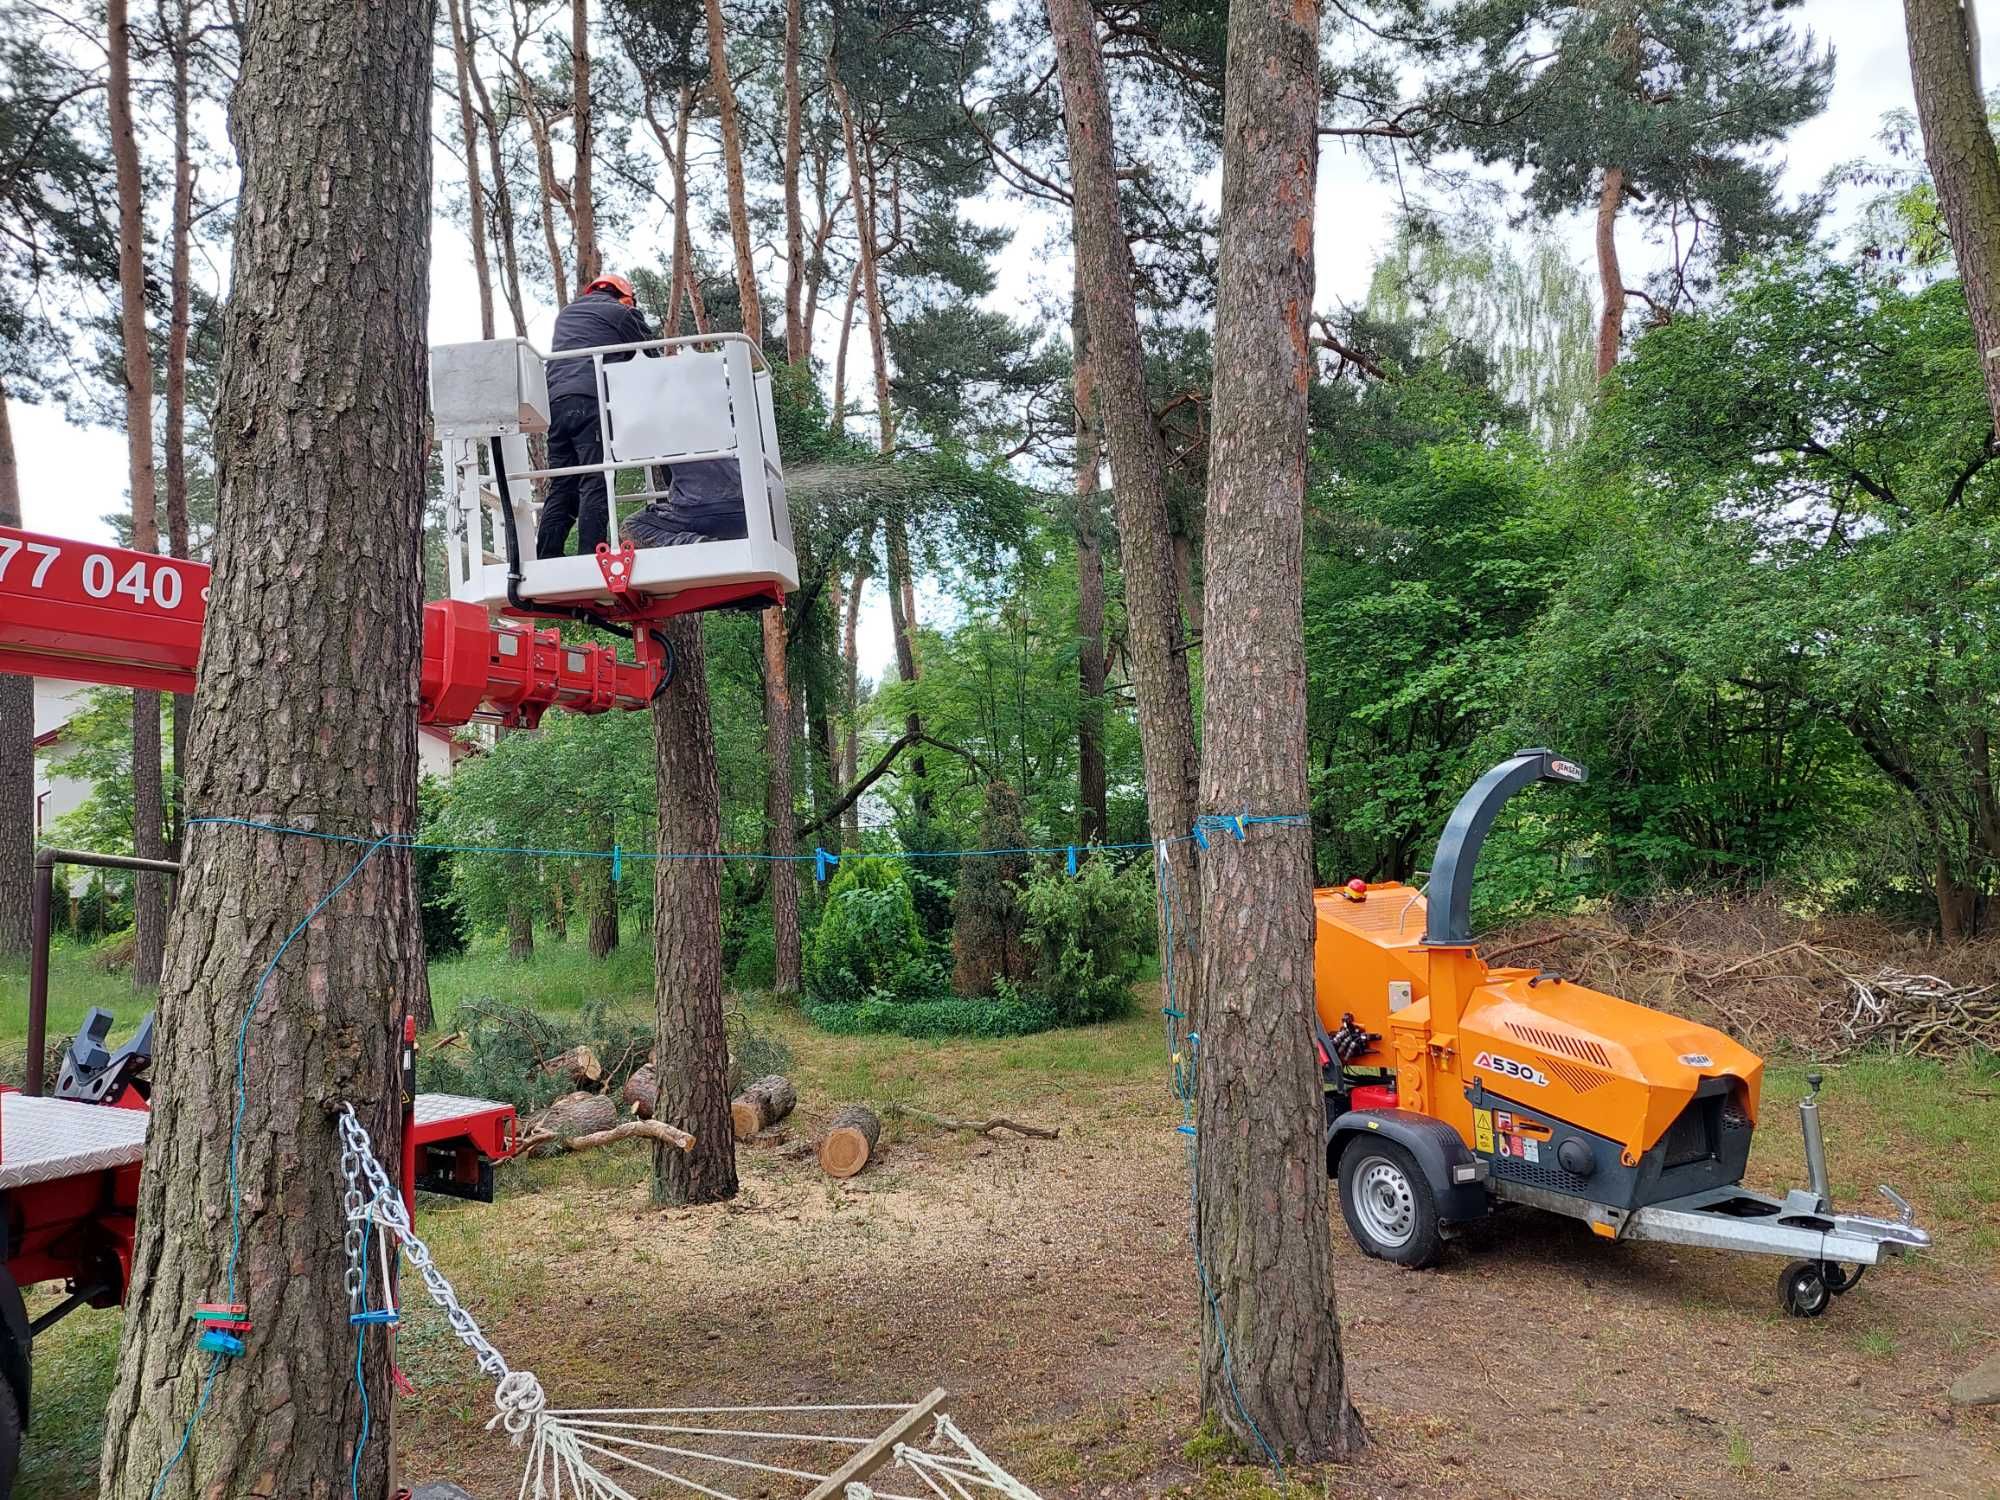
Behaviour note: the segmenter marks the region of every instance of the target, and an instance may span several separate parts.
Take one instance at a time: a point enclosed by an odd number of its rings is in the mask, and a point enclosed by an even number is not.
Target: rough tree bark
[[[186,456],[186,393],[191,310],[191,243],[194,173],[190,147],[190,72],[193,37],[192,7],[188,0],[178,0],[171,18],[165,0],[161,0],[157,16],[171,59],[174,167],[170,233],[170,309],[165,371],[164,455],[168,549],[173,556],[189,557],[191,544]],[[189,703],[177,699],[171,706],[171,759],[177,779],[185,774]],[[169,809],[168,857],[179,860],[182,850],[184,809],[178,795]]]
[[[250,12],[230,124],[243,165],[218,420],[219,527],[188,762],[190,811],[371,837],[409,834],[415,821],[430,193],[431,5],[418,2],[328,8],[298,0],[260,0]],[[241,1358],[222,1362],[192,1441],[160,1492],[168,1500],[256,1494],[326,1500],[345,1495],[362,1402],[343,1280],[344,1220],[334,1110],[351,1101],[386,1162],[397,1158],[399,1120],[395,1038],[420,951],[412,951],[414,891],[406,853],[377,851],[280,961],[248,1031],[248,1088],[236,1154],[242,1217],[237,1293],[255,1326]],[[116,1387],[107,1411],[100,1483],[104,1500],[146,1500],[178,1444],[212,1358],[198,1353],[192,1307],[228,1296],[230,1126],[237,1030],[261,972],[288,932],[358,864],[354,845],[193,823],[160,1002],[159,1053]],[[378,1421],[359,1460],[361,1494],[387,1493],[390,1430]],[[378,1413],[390,1400],[387,1340],[366,1343],[361,1385]],[[270,546],[271,517],[283,517],[287,546]],[[329,144],[338,143],[341,171],[326,172]]]
[[[1624,173],[1621,167],[1606,168],[1602,181],[1596,219],[1595,244],[1600,281],[1601,306],[1596,347],[1596,375],[1601,381],[1615,367],[1620,354],[1623,325],[1627,302],[1615,235],[1616,223],[1624,192]]]
[[[158,550],[156,479],[153,428],[153,363],[146,325],[143,196],[139,152],[133,123],[130,68],[131,40],[127,0],[110,0],[107,10],[108,104],[118,204],[120,315],[134,548],[148,553]],[[135,691],[132,697],[133,850],[139,857],[165,858],[160,697],[157,692]],[[141,873],[134,877],[135,946],[131,978],[134,986],[149,987],[160,982],[167,916],[167,886],[162,876]]]
[[[707,35],[710,66],[710,89],[716,99],[722,144],[731,233],[744,329],[754,344],[761,346],[763,335],[762,312],[758,296],[747,206],[742,142],[735,95],[728,67],[725,23],[720,0],[706,0]]]
[[[1203,812],[1300,813],[1307,806],[1305,665],[1302,586],[1318,101],[1318,16],[1315,4],[1268,0],[1232,7],[1228,24],[1220,276],[1205,560],[1209,601],[1203,636],[1207,704],[1201,792]],[[1310,828],[1272,824],[1245,840],[1217,839],[1201,861],[1203,998],[1191,1024],[1200,1034],[1197,1086],[1197,1231],[1216,1310],[1203,1327],[1202,1410],[1250,1444],[1254,1436],[1305,1461],[1346,1458],[1363,1436],[1347,1398],[1333,1290],[1320,1083],[1312,1039],[1313,959]]]
[[[1078,578],[1077,618],[1079,697],[1078,740],[1078,837],[1082,843],[1101,842],[1107,837],[1108,795],[1105,750],[1104,568],[1100,536],[1101,510],[1099,498],[1102,446],[1096,418],[1083,287],[1079,276],[1073,294],[1072,331],[1074,362],[1076,535]]]
[[[591,66],[588,35],[588,0],[571,0],[572,125],[574,156],[572,183],[572,206],[577,288],[579,292],[601,273],[600,256],[595,232],[593,179],[594,129],[590,88]]]
[[[1150,820],[1156,838],[1187,832],[1195,817],[1198,772],[1187,656],[1179,608],[1166,494],[1164,457],[1147,393],[1128,248],[1120,222],[1110,109],[1103,61],[1088,0],[1049,0],[1071,164],[1078,282],[1084,288],[1096,406],[1111,464],[1128,627],[1128,655],[1138,714]],[[1198,884],[1192,843],[1168,845],[1161,916],[1163,945],[1185,1002],[1197,1002],[1199,936]]]
[[[655,1113],[696,1135],[691,1153],[655,1146],[652,1186],[654,1201],[667,1204],[706,1203],[732,1198],[738,1189],[728,1083],[728,1047],[723,1007],[720,937],[720,866],[712,860],[659,859],[656,863],[654,934],[657,1021],[656,1066],[660,1088]],[[661,852],[714,850],[720,843],[719,790],[700,615],[682,615],[663,627],[679,664],[676,681],[653,707],[659,846]]]
[[[783,67],[783,84],[785,115],[783,169],[786,219],[787,271],[785,298],[787,362],[801,366],[810,360],[810,327],[802,312],[805,271],[803,224],[799,179],[802,150],[803,93],[800,66],[802,38],[802,0],[786,0]]]
[[[1981,91],[1970,0],[1904,0],[1913,83],[1926,156],[1951,236],[1954,256],[1971,315],[1996,434],[2000,432],[2000,162]]]
[[[26,954],[31,941],[32,857],[35,830],[33,681],[25,676],[0,674],[0,958]],[[0,525],[19,527],[22,523],[18,465],[12,434],[6,386],[0,381]]]
[[[482,339],[495,338],[495,308],[486,239],[486,207],[483,174],[479,164],[480,140],[470,80],[471,63],[467,30],[460,13],[460,0],[446,0],[454,62],[462,146],[466,171],[469,229],[479,299]]]

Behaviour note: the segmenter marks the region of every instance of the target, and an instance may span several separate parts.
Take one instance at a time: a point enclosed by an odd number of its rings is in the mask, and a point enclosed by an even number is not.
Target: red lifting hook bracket
[[[616,549],[601,541],[595,548],[595,557],[608,591],[615,595],[624,595],[630,590],[635,551],[629,543],[623,543]]]

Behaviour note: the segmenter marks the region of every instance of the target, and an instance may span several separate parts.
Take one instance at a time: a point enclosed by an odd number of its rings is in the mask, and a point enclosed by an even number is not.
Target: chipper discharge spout
[[[1459,802],[1438,845],[1429,892],[1392,882],[1359,882],[1317,892],[1316,1020],[1326,1088],[1328,1169],[1339,1181],[1344,1218],[1364,1252],[1414,1267],[1433,1263],[1456,1228],[1508,1202],[1579,1218],[1605,1239],[1655,1240],[1789,1258],[1778,1290],[1789,1313],[1814,1317],[1885,1256],[1930,1246],[1907,1203],[1885,1187],[1897,1218],[1840,1213],[1831,1204],[1815,1073],[1801,1107],[1808,1185],[1775,1198],[1742,1186],[1760,1103],[1763,1059],[1712,1028],[1573,983],[1558,972],[1486,965],[1471,942],[1470,890],[1480,846],[1506,798],[1538,781],[1583,782],[1584,767],[1544,749],[1529,749],[1492,768]]]

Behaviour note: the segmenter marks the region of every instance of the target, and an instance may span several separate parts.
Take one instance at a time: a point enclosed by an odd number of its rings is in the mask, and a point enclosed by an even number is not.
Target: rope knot
[[[539,1423],[546,1407],[546,1395],[532,1371],[516,1370],[508,1373],[499,1380],[494,1395],[496,1413],[485,1426],[490,1431],[497,1426],[504,1428],[516,1445]]]

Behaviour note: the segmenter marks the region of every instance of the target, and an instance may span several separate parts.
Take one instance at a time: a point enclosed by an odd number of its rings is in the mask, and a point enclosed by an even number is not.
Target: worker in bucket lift
[[[547,466],[557,469],[603,462],[597,381],[592,358],[551,359],[546,366],[550,413]],[[651,340],[655,336],[636,307],[633,284],[623,275],[606,274],[590,282],[557,316],[551,353]],[[549,483],[536,538],[536,557],[546,559],[564,555],[572,526],[578,530],[578,554],[589,556],[608,538],[607,490],[602,472],[558,477]],[[631,359],[630,352],[605,356],[606,363]]]
[[[744,539],[748,534],[740,464],[733,458],[682,461],[672,464],[667,496],[653,500],[621,524],[621,538],[636,549]]]

